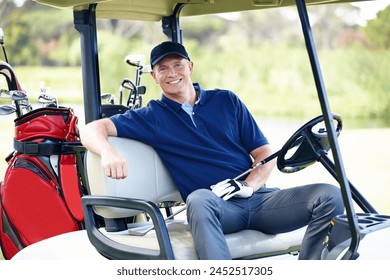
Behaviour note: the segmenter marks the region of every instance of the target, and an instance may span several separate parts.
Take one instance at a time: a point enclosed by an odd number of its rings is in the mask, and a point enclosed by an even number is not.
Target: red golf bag
[[[20,250],[29,245],[44,239],[67,232],[79,230],[82,226],[83,216],[81,205],[81,197],[83,193],[83,185],[80,180],[82,172],[78,172],[77,164],[82,164],[81,156],[84,150],[79,142],[77,127],[78,119],[70,108],[53,108],[47,107],[37,109],[23,115],[15,120],[15,131],[14,146],[15,150],[6,160],[8,164],[4,180],[0,186],[0,241],[3,254],[6,259],[10,259]]]

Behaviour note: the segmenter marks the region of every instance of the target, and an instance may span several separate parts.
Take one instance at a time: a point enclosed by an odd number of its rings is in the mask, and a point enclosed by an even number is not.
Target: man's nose
[[[175,76],[177,74],[175,69],[174,68],[170,68],[168,72],[168,75],[171,76]]]

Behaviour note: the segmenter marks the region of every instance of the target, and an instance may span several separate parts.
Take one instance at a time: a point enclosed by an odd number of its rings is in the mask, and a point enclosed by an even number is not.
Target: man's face
[[[171,96],[179,95],[189,87],[192,87],[192,82],[190,77],[192,73],[193,63],[179,56],[168,56],[162,60],[154,66],[153,70],[151,73],[156,83],[158,83],[166,96]]]

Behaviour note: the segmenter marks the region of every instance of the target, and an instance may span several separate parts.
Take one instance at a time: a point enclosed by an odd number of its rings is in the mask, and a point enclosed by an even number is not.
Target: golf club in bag
[[[128,110],[134,110],[138,108],[142,107],[142,97],[146,92],[146,86],[141,85],[141,77],[143,73],[148,73],[152,70],[149,65],[145,65],[145,55],[129,55],[125,57],[124,61],[129,65],[136,68],[135,78],[135,82],[128,78],[124,78],[119,88],[119,100],[118,104],[115,104],[115,95],[110,93],[103,93],[100,100],[105,102],[101,106],[101,114],[100,114],[102,118],[109,117],[116,114],[120,114],[125,112]],[[127,95],[127,99],[126,104],[123,104],[125,95]]]
[[[81,197],[84,192],[80,173],[78,169],[83,159],[76,160],[82,156],[83,148],[79,142],[77,127],[77,118],[70,108],[39,108],[23,115],[15,120],[15,127],[14,150],[6,159],[8,164],[3,181],[0,186],[0,241],[3,254],[6,259],[10,259],[19,251],[25,247],[47,238],[64,233],[78,230],[82,228],[83,216],[81,205]]]
[[[8,89],[0,90],[0,97],[12,100],[14,106],[8,105],[1,106],[1,115],[16,112],[15,126],[14,151],[5,159],[8,164],[4,177],[4,181],[0,183],[0,244],[3,255],[6,259],[10,259],[18,252],[25,247],[47,238],[64,233],[81,229],[84,219],[81,204],[81,197],[84,193],[83,173],[77,169],[82,167],[82,155],[84,149],[79,141],[77,125],[78,119],[71,108],[61,107],[46,107],[32,110],[26,93],[22,90],[13,70],[8,63],[0,61],[0,73],[6,77]],[[54,101],[47,96],[42,96],[44,103],[56,105]]]

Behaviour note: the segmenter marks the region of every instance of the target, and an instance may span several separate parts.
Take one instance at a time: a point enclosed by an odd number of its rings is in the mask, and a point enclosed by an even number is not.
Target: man
[[[293,230],[308,225],[299,258],[304,259],[319,259],[330,220],[344,210],[339,189],[328,184],[316,184],[281,190],[267,188],[265,184],[275,164],[274,160],[254,170],[243,180],[231,180],[251,166],[271,155],[271,148],[249,111],[234,93],[226,90],[203,90],[199,84],[193,84],[191,78],[194,65],[183,45],[172,42],[163,42],[152,50],[150,60],[152,68],[151,74],[156,82],[161,87],[163,94],[160,100],[150,101],[146,107],[89,123],[81,132],[81,141],[86,148],[101,155],[101,160],[106,176],[118,179],[128,176],[127,163],[113,148],[107,140],[108,136],[126,137],[141,141],[154,147],[169,171],[187,205],[187,217],[193,237],[196,249],[200,259],[232,259],[223,235],[245,229],[255,229],[267,233],[279,233]]]

